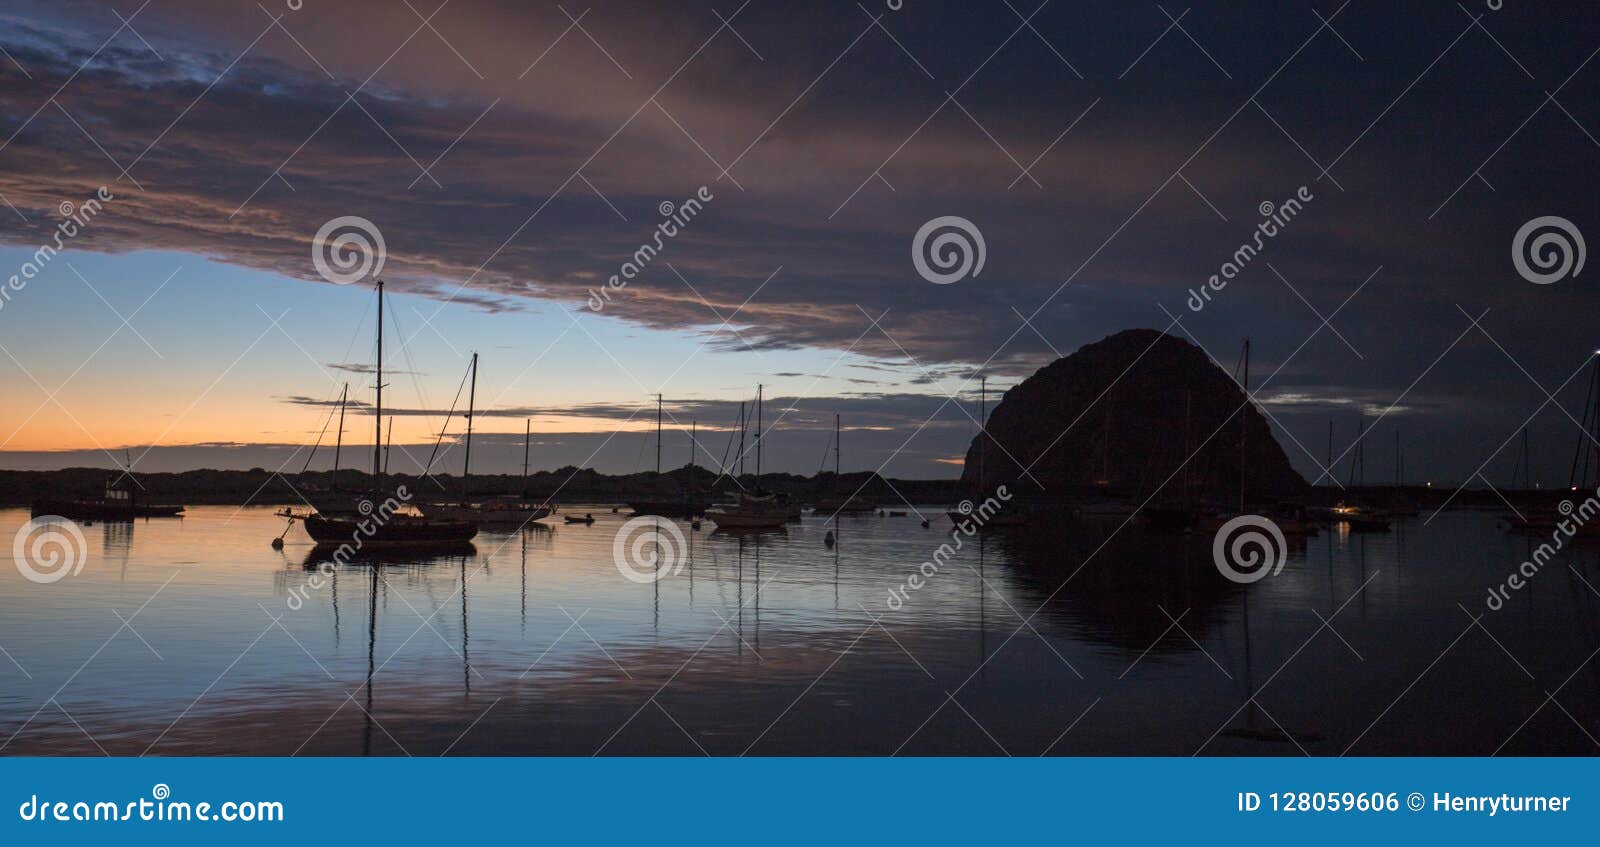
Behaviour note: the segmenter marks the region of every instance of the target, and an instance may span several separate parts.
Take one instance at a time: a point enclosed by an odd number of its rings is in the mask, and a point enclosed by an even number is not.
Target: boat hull
[[[653,515],[665,517],[678,517],[687,518],[703,515],[712,504],[704,500],[687,500],[683,498],[675,499],[649,500],[632,500],[626,502],[627,507],[636,515]]]
[[[550,507],[532,503],[511,502],[505,503],[461,504],[428,504],[420,506],[419,510],[429,519],[475,522],[482,524],[507,525],[520,525],[550,516],[554,512]]]
[[[306,531],[318,545],[358,543],[363,547],[372,546],[419,547],[460,545],[471,540],[478,533],[477,523],[464,521],[421,519],[397,514],[384,521],[376,519],[352,519],[311,515],[303,519]]]
[[[168,505],[120,504],[96,501],[66,500],[46,500],[35,501],[31,507],[31,515],[36,517],[50,515],[76,520],[131,521],[137,518],[180,517],[184,510],[182,505]]]
[[[780,528],[789,520],[788,511],[777,511],[765,513],[735,512],[718,512],[714,510],[706,512],[705,517],[713,522],[718,528],[745,529]]]

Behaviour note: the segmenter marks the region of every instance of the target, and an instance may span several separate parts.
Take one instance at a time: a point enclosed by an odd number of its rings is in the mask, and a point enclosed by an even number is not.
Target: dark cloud
[[[1316,412],[1401,406],[1433,432],[1513,432],[1520,418],[1590,351],[1596,294],[1576,284],[1532,289],[1508,268],[1509,237],[1525,219],[1555,212],[1600,229],[1600,200],[1573,177],[1593,171],[1600,73],[1585,64],[1598,23],[1592,4],[1485,15],[1486,36],[1460,8],[1354,4],[1337,18],[1338,38],[1304,5],[1201,4],[1185,19],[1191,39],[1171,37],[1157,11],[1107,2],[1046,5],[1029,31],[1005,8],[919,2],[882,18],[890,40],[853,1],[798,15],[778,4],[750,3],[734,20],[762,60],[719,26],[711,4],[596,4],[585,21],[604,53],[554,11],[492,0],[450,3],[429,31],[405,8],[373,1],[307,5],[275,27],[260,9],[178,0],[152,5],[135,22],[161,56],[126,31],[98,4],[34,4],[0,16],[0,121],[0,192],[31,220],[4,219],[0,243],[33,247],[47,239],[62,200],[80,201],[104,183],[117,195],[75,250],[177,249],[320,284],[311,260],[313,233],[334,216],[361,215],[379,223],[390,248],[385,274],[400,289],[487,311],[582,307],[654,234],[662,201],[680,205],[703,185],[714,198],[602,312],[643,327],[704,332],[717,350],[851,349],[902,385],[935,386],[985,373],[1016,379],[1060,354],[1128,326],[1172,327],[1231,364],[1242,336],[1254,338],[1254,371],[1281,398],[1347,397],[1354,405],[1277,401],[1309,430]],[[971,218],[987,241],[983,274],[949,286],[929,285],[911,266],[911,237],[926,219],[949,213]],[[1213,303],[1193,313],[1188,296],[1250,239],[1263,201],[1281,202],[1303,184],[1316,198]],[[910,395],[872,394],[831,399],[910,409]],[[619,419],[635,410],[593,406],[581,413]],[[1463,315],[1482,313],[1493,342]]]

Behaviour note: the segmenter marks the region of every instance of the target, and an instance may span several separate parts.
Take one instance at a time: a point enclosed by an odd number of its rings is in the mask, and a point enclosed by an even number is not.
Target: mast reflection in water
[[[292,531],[282,552],[266,545],[283,527],[270,508],[194,507],[183,521],[146,522],[86,533],[90,559],[81,573],[48,586],[25,582],[14,568],[0,572],[0,642],[23,668],[0,661],[0,742],[8,754],[274,754],[954,754],[1589,754],[1600,731],[1600,665],[1584,661],[1600,648],[1600,551],[1579,545],[1493,613],[1483,615],[1485,590],[1530,555],[1530,539],[1507,534],[1488,515],[1446,512],[1426,526],[1409,519],[1382,536],[1325,532],[1292,546],[1282,573],[1245,586],[1218,575],[1207,536],[1114,530],[1116,522],[985,533],[969,542],[896,611],[884,601],[949,535],[939,508],[903,517],[809,515],[778,533],[726,534],[677,525],[687,539],[683,565],[646,584],[623,578],[613,558],[613,540],[624,518],[594,506],[595,524],[481,533],[473,545],[409,556],[374,551],[320,577],[325,556]],[[15,532],[29,516],[0,510],[0,532]],[[1561,709],[1539,707],[1556,687]]]

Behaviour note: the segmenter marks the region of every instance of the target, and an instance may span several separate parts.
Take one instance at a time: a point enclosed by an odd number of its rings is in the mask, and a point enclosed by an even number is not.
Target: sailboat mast
[[[1336,484],[1336,480],[1333,474],[1333,463],[1334,421],[1330,418],[1328,425],[1328,430],[1326,460],[1326,470],[1330,481]]]
[[[1529,451],[1529,438],[1526,424],[1522,430],[1523,452],[1523,460],[1525,469],[1524,478],[1524,485],[1526,489],[1532,489],[1531,476],[1531,454]]]
[[[375,439],[373,463],[373,473],[375,484],[381,487],[383,430],[382,425],[382,360],[383,324],[383,282],[380,278],[376,283],[378,300],[375,367],[376,385],[375,418]]]
[[[658,393],[658,423],[656,459],[656,472],[659,476],[661,472],[662,444],[662,407],[663,399],[662,395]]]
[[[479,354],[474,351],[471,363],[471,377],[469,389],[469,404],[466,416],[465,454],[464,458],[462,483],[464,494],[470,472],[470,463],[471,447],[475,401],[475,387]]]
[[[334,488],[336,489],[338,480],[337,475],[340,465],[340,456],[342,445],[342,435],[344,427],[344,416],[348,391],[348,382],[345,382],[341,393],[339,421],[339,427],[336,437],[336,443],[332,482]]]
[[[1247,336],[1244,341],[1242,377],[1242,385],[1245,396],[1246,409],[1241,419],[1240,458],[1240,487],[1239,508],[1240,514],[1244,514],[1246,494],[1246,442],[1249,406],[1250,405],[1249,388],[1250,381],[1249,376],[1250,340]]]
[[[526,488],[529,463],[529,450],[531,442],[531,419],[525,419],[525,434],[524,457],[522,476],[524,490]]]
[[[834,443],[835,449],[835,467],[836,485],[840,472],[841,463],[840,452],[841,448],[840,439],[841,428],[840,423],[840,415],[836,412],[836,427]]]
[[[762,469],[762,404],[764,387],[758,384],[758,395],[756,403],[757,428],[755,435],[756,457],[756,471],[758,487]]]
[[[986,376],[981,376],[980,381],[980,405],[978,462],[979,466],[979,496],[986,494],[984,472],[985,468],[986,438]]]
[[[745,473],[745,436],[747,427],[746,422],[746,403],[741,400],[739,419],[739,440],[738,463],[738,473],[741,479]]]
[[[1185,412],[1183,455],[1184,455],[1182,501],[1187,508],[1193,494],[1192,478],[1190,473],[1191,443],[1192,391],[1186,390],[1185,395],[1186,399]]]
[[[390,449],[392,446],[392,435],[394,420],[393,416],[389,420],[383,451],[383,472],[387,474],[387,468],[390,455]]]

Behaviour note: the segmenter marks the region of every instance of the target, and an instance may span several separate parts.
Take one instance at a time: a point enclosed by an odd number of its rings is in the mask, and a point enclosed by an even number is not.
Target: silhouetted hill
[[[991,441],[976,437],[967,453],[962,484],[978,487],[980,466],[986,488],[1003,483],[1020,493],[1062,498],[1101,488],[1144,499],[1160,489],[1160,498],[1178,499],[1187,487],[1196,499],[1233,503],[1239,496],[1242,458],[1247,498],[1252,502],[1303,496],[1308,485],[1293,468],[1263,417],[1228,374],[1215,365],[1200,347],[1151,329],[1119,332],[1048,365],[1008,391],[991,412],[986,432]],[[1245,437],[1245,453],[1240,456],[1241,431]]]

